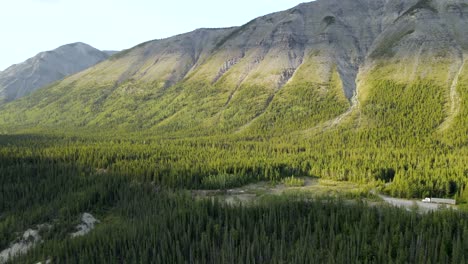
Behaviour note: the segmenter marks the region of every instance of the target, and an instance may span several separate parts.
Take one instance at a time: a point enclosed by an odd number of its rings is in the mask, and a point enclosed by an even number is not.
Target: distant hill
[[[22,63],[13,65],[0,73],[0,104],[20,98],[44,86],[64,78],[65,77],[88,68],[106,59],[117,52],[113,51],[101,51],[83,43],[74,43],[62,46],[52,51],[41,52],[34,57],[29,59]]]

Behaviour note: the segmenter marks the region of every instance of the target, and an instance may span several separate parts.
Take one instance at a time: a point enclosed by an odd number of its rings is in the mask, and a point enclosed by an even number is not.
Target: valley
[[[362,186],[354,183],[309,178],[299,179],[304,180],[304,186],[298,187],[288,186],[283,183],[277,184],[265,182],[261,182],[244,186],[239,188],[224,190],[192,190],[192,196],[196,199],[218,199],[229,205],[241,205],[245,206],[254,205],[266,197],[273,195],[292,197],[296,199],[302,199],[306,201],[317,199],[322,199],[325,197],[340,199],[345,203],[354,203],[358,200],[370,207],[383,207],[387,205],[403,208],[409,211],[423,213],[427,213],[440,210],[457,210],[457,206],[432,203],[425,203],[418,199],[400,199],[377,193],[374,186],[366,184]]]
[[[118,53],[98,51],[81,43],[65,47],[67,52],[87,50],[91,63],[57,78],[49,85],[24,90],[0,86],[0,95],[12,92],[0,102],[0,241],[1,263],[394,263],[466,263],[468,258],[468,69],[465,63],[468,50],[468,4],[463,0],[328,0],[318,0],[257,18],[242,26],[225,28],[205,28],[163,39],[148,41]],[[49,65],[40,55],[9,71],[7,84],[18,83],[29,70]],[[425,197],[450,199],[458,204],[450,206],[421,202]],[[54,60],[53,69],[66,69],[69,61]],[[22,252],[14,256],[6,256],[11,252]]]

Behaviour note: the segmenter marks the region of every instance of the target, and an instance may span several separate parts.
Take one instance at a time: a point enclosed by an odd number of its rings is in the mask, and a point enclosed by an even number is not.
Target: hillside
[[[461,94],[460,88],[450,86],[455,80],[466,75],[462,66],[468,41],[466,37],[467,20],[463,14],[468,11],[467,5],[462,1],[372,1],[320,1],[303,4],[289,10],[258,18],[241,27],[224,29],[201,29],[167,39],[147,42],[113,56],[107,61],[62,81],[27,98],[2,107],[0,121],[3,127],[22,127],[115,128],[126,130],[150,129],[168,133],[183,131],[198,134],[231,133],[252,129],[278,134],[288,131],[334,126],[347,120],[359,110],[363,122],[374,123],[376,114],[365,110],[375,108],[376,98],[382,91],[377,89],[375,80],[392,82],[403,85],[425,83],[434,87],[434,119],[431,130],[445,119],[451,119],[445,127],[456,126],[456,117],[464,107],[458,103]],[[396,91],[389,91],[388,98],[396,97]]]
[[[0,104],[6,103],[22,97],[31,93],[42,87],[53,83],[62,79],[67,76],[71,75],[88,68],[106,59],[116,52],[102,52],[84,43],[75,43],[62,46],[52,51],[42,52],[20,64],[16,64],[8,68],[4,71],[0,73]]]

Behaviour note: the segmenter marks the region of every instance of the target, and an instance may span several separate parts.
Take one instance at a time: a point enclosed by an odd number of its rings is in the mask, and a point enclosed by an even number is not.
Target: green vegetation
[[[282,183],[289,187],[301,187],[305,185],[305,180],[300,178],[297,178],[293,176],[285,178],[282,181]]]
[[[226,189],[238,187],[242,186],[246,184],[248,179],[244,177],[238,176],[237,175],[222,173],[224,174],[210,175],[208,176],[203,178],[201,182],[201,187],[205,189]]]
[[[400,84],[388,81],[382,81],[375,84],[371,94],[364,107],[364,113],[369,119],[373,120],[372,126],[377,130],[382,129],[382,133],[398,135],[405,140],[415,137],[427,135],[436,129],[443,121],[445,117],[444,108],[443,90],[439,87],[432,84],[419,81],[409,85]]]
[[[443,134],[439,128],[447,117],[447,106],[450,101],[446,78],[439,71],[423,79],[393,78],[385,67],[370,74],[373,79],[365,79],[359,94],[361,101],[345,119],[337,119],[351,107],[345,96],[336,66],[332,66],[326,81],[310,69],[318,64],[314,59],[319,53],[312,53],[296,71],[293,79],[278,89],[246,81],[235,85],[227,75],[214,83],[187,78],[183,82],[170,86],[160,79],[148,82],[131,79],[118,84],[107,80],[65,81],[39,91],[33,95],[0,107],[0,249],[4,248],[22,232],[38,224],[51,223],[54,228],[44,234],[45,241],[27,255],[12,262],[33,263],[51,257],[55,263],[180,263],[262,262],[266,263],[311,262],[392,263],[466,262],[468,249],[468,219],[466,213],[453,211],[421,215],[392,208],[372,208],[359,202],[359,198],[373,198],[370,192],[374,188],[396,197],[421,198],[426,196],[456,198],[461,203],[467,203],[468,169],[468,73],[462,73],[457,89],[461,99],[460,112]],[[188,192],[203,189],[224,190],[260,181],[281,182],[288,186],[304,186],[294,194],[261,200],[248,206],[223,203],[215,199],[193,199]],[[101,221],[96,230],[86,237],[70,240],[69,235],[82,212],[91,212]],[[309,188],[303,179],[293,175],[316,178],[332,187],[321,192],[332,199],[305,198],[300,191]],[[367,187],[343,191],[344,182]],[[396,36],[397,41],[406,35]]]
[[[187,262],[206,263],[251,263],[255,262],[284,263],[324,262],[351,263],[377,262],[382,263],[429,263],[464,263],[468,256],[468,218],[466,214],[452,211],[421,215],[390,207],[371,208],[361,203],[348,204],[341,200],[323,199],[305,201],[299,196],[270,197],[253,206],[227,206],[216,200],[194,200],[184,192],[157,189],[150,184],[132,184],[130,178],[101,176],[106,180],[88,175],[72,178],[88,178],[99,192],[75,185],[74,190],[81,196],[82,208],[60,210],[61,205],[66,208],[66,199],[74,199],[74,193],[64,193],[59,203],[36,205],[47,211],[27,210],[3,211],[16,218],[1,219],[4,234],[10,230],[21,230],[29,224],[18,225],[17,221],[22,222],[54,220],[60,217],[69,221],[55,228],[54,235],[48,235],[45,241],[25,256],[16,259],[11,263],[35,263],[40,260],[50,259],[55,263],[183,263]],[[78,218],[77,212],[91,208],[102,221],[95,230],[85,237],[74,239],[67,238],[67,232],[74,224],[72,220]],[[55,179],[51,178],[46,182],[52,184]],[[46,172],[53,172],[52,168],[47,168]],[[47,194],[38,189],[40,194]]]
[[[468,189],[465,185],[463,188],[460,188],[457,198],[457,204],[467,204],[468,206]]]
[[[418,80],[408,84],[383,79],[372,83],[365,100],[361,102],[359,114],[336,128],[328,130],[320,125],[344,112],[350,106],[340,91],[339,83],[334,73],[329,83],[321,85],[310,83],[299,84],[293,81],[278,92],[266,107],[269,90],[256,87],[242,88],[225,108],[229,92],[220,92],[221,84],[194,83],[186,87],[182,84],[165,89],[152,84],[143,85],[130,81],[116,88],[88,89],[91,94],[102,93],[108,100],[97,100],[92,108],[82,107],[89,99],[71,85],[68,93],[81,98],[72,105],[61,103],[68,98],[61,94],[49,102],[50,92],[59,88],[53,87],[38,92],[37,96],[2,107],[0,122],[9,126],[1,129],[24,131],[32,136],[6,137],[0,151],[4,152],[3,157],[9,158],[12,153],[18,157],[29,157],[33,159],[58,159],[79,164],[89,170],[100,169],[173,188],[198,188],[223,189],[261,180],[279,181],[293,175],[317,177],[341,181],[392,183],[384,190],[395,197],[418,198],[429,196],[454,197],[467,180],[468,151],[467,146],[468,109],[464,102],[468,101],[464,76],[459,83],[459,92],[462,99],[460,113],[454,120],[452,127],[441,135],[437,129],[445,119],[446,91],[432,80]],[[307,73],[299,70],[295,78],[300,82]],[[30,121],[37,118],[41,124],[32,130]],[[68,105],[59,116],[54,107]],[[36,102],[42,93],[47,94],[46,102]],[[19,111],[18,107],[25,107],[30,105],[32,110]],[[146,132],[132,132],[130,127],[139,128]],[[51,138],[34,136],[48,133]],[[116,89],[110,95],[106,95],[108,89]],[[54,134],[51,129],[59,127]],[[125,97],[114,93],[125,93]]]

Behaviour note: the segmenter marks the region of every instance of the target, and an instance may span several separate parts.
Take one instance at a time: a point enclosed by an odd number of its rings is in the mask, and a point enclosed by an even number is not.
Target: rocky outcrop
[[[98,221],[94,216],[89,213],[83,213],[81,217],[81,223],[75,227],[77,231],[71,234],[72,239],[73,238],[86,235],[87,234],[92,230],[94,229],[95,225],[95,224],[99,223],[99,219]]]
[[[45,225],[41,225],[36,229],[29,229],[23,233],[23,234],[16,242],[12,242],[9,247],[0,252],[0,263],[6,263],[10,259],[17,256],[27,253],[31,249],[38,243],[39,243],[43,240],[39,234],[40,230],[49,227]]]
[[[40,235],[41,231],[50,229],[53,227],[48,224],[37,225],[37,229],[29,229],[23,233],[23,235],[11,243],[9,247],[5,249],[0,252],[0,264],[5,263],[12,258],[25,254],[30,250],[34,248],[37,244],[43,241]],[[76,226],[76,232],[70,234],[71,238],[74,238],[86,235],[92,230],[94,229],[96,224],[100,222],[94,216],[89,213],[82,213],[80,220],[80,224]],[[42,263],[51,263],[51,259],[47,259]]]

